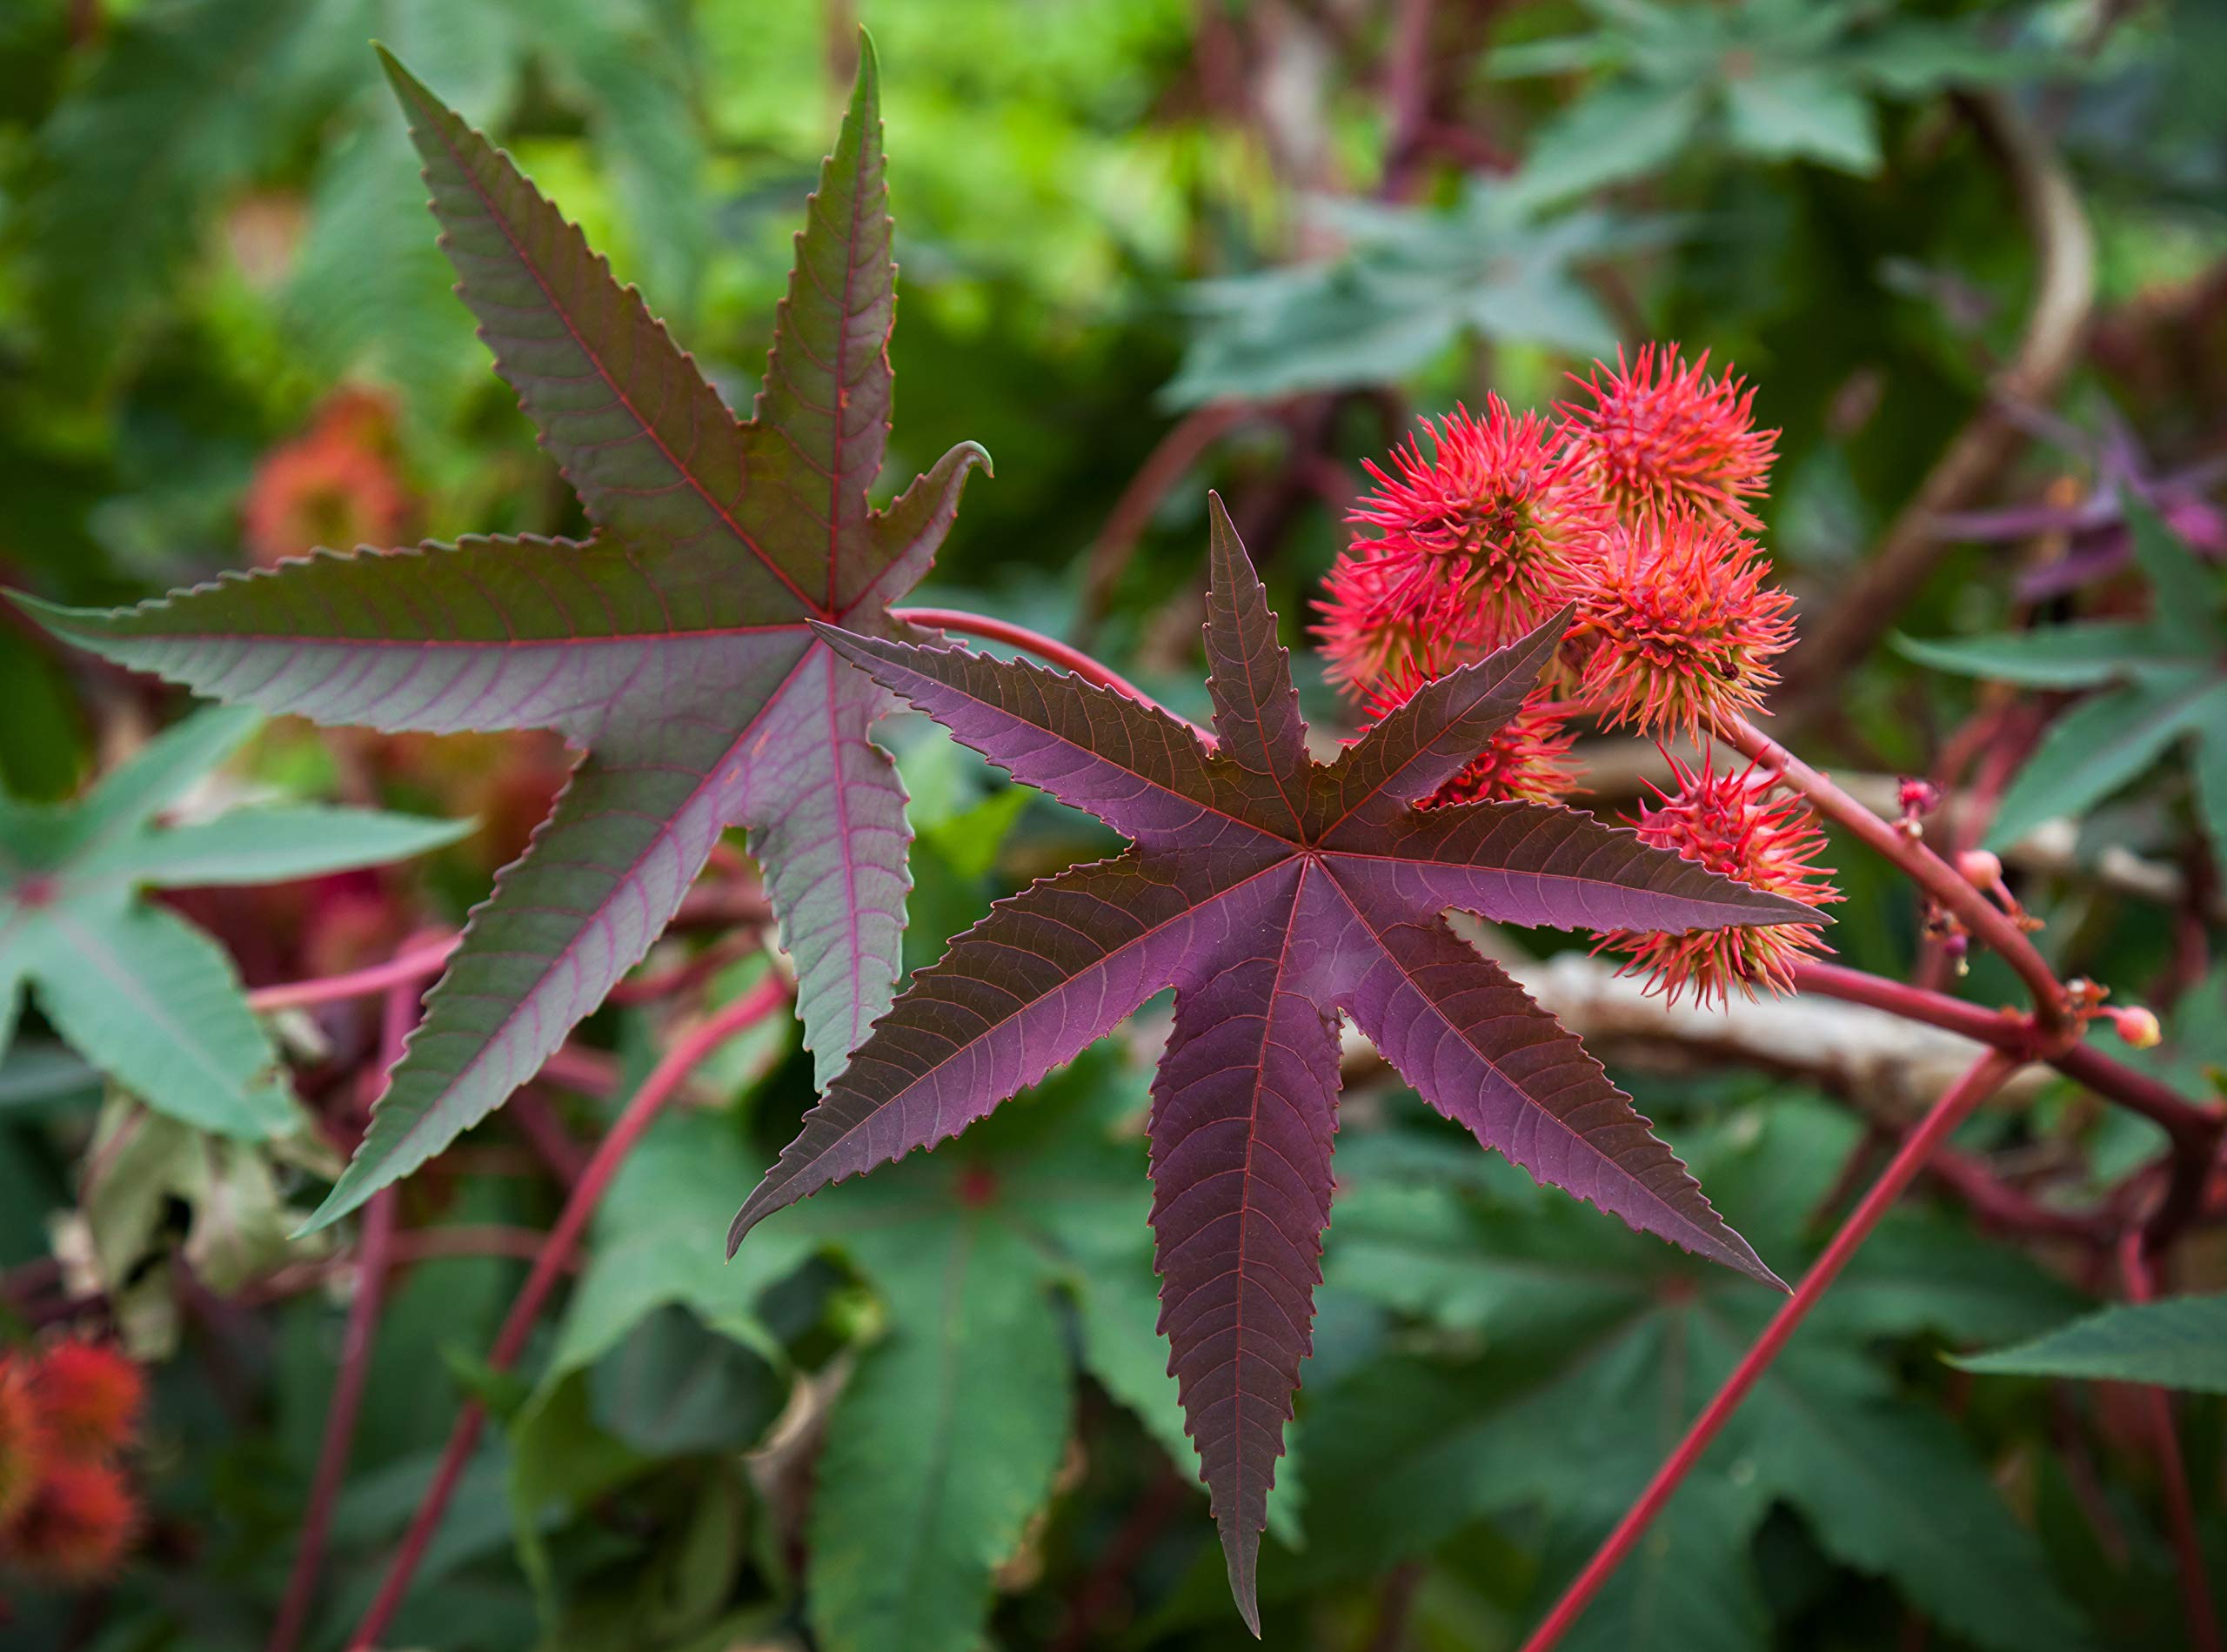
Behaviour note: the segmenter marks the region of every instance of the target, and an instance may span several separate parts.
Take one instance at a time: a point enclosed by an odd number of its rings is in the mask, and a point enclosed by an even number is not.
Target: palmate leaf
[[[1765,1326],[1769,1303],[1675,1254],[1581,1228],[1570,1211],[1365,1181],[1341,1198],[1328,1271],[1332,1283],[1471,1339],[1481,1334],[1497,1356],[1484,1368],[1403,1356],[1380,1363],[1326,1395],[1309,1415],[1309,1468],[1318,1492],[1317,1551],[1375,1568],[1428,1553],[1475,1519],[1537,1510],[1569,1542],[1551,1548],[1538,1602],[1542,1608],[1628,1505]],[[2087,1644],[2080,1617],[2053,1583],[2044,1555],[1948,1419],[1924,1401],[1899,1393],[1876,1340],[1917,1334],[1966,1344],[2055,1322],[2079,1299],[2036,1266],[1943,1220],[1902,1210],[1890,1215],[1757,1386],[1677,1495],[1602,1602],[1609,1617],[1590,1644],[1682,1648],[1769,1645],[1751,1543],[1775,1500],[1792,1507],[1824,1552],[1856,1570],[1887,1576],[1914,1605],[1971,1643],[2020,1652]],[[1808,1251],[1803,1226],[1861,1127],[1824,1105],[1788,1100],[1701,1139],[1695,1161],[1725,1207],[1773,1253]],[[1441,1279],[1473,1281],[1467,1294],[1435,1288]]]
[[[1472,183],[1449,209],[1393,207],[1348,201],[1318,201],[1309,210],[1348,249],[1334,260],[1197,283],[1186,294],[1196,321],[1181,369],[1162,394],[1171,405],[1194,405],[1227,397],[1268,398],[1302,391],[1374,385],[1424,366],[1464,333],[1580,352],[1606,351],[1616,331],[1581,278],[1587,264],[1669,239],[1671,222],[1588,209],[1543,216],[1531,199],[1506,184]]]
[[[1968,1369],[1986,1373],[2148,1383],[2216,1394],[2227,1394],[2227,1295],[2179,1297],[2137,1305],[2119,1305],[2059,1328],[2030,1341],[1958,1361]]]
[[[2048,62],[2036,54],[2005,50],[1977,25],[1906,17],[1895,9],[1789,0],[1742,0],[1707,9],[1622,2],[1594,8],[1602,25],[1594,33],[1523,43],[1492,54],[1492,72],[1510,78],[1601,67],[1605,77],[1539,133],[1516,184],[1543,200],[1658,172],[1704,138],[1766,161],[1805,159],[1862,175],[1877,171],[1881,156],[1871,95],[1909,100],[1957,84],[1985,84],[2036,71]]]
[[[52,629],[109,657],[224,699],[395,732],[552,728],[584,752],[552,814],[473,918],[386,1088],[361,1149],[312,1223],[331,1222],[439,1150],[525,1080],[653,942],[726,827],[746,825],[799,977],[799,1009],[824,1083],[889,1001],[899,958],[908,839],[901,785],[867,732],[887,698],[806,629],[828,618],[861,632],[899,632],[885,607],[926,572],[981,450],[962,444],[884,511],[866,500],[885,453],[892,385],[886,349],[895,304],[874,58],[867,46],[847,117],[812,203],[754,419],[740,424],[642,304],[508,160],[392,60],[385,60],[419,150],[449,257],[496,361],[595,525],[587,543],[483,538],[381,555],[329,552],[120,612],[37,610]]]
[[[142,888],[267,882],[384,863],[455,841],[470,826],[351,809],[248,806],[198,824],[165,829],[156,817],[247,739],[259,720],[252,712],[212,708],[164,732],[74,806],[30,808],[0,796],[0,1057],[5,1054],[24,985],[61,1034],[90,1060],[157,1109],[206,1132],[250,1138],[285,1134],[298,1120],[275,1052],[254,1018],[224,949],[171,911],[138,900]]]
[[[1943,642],[1897,639],[1900,650],[1922,664],[1977,678],[2042,687],[2105,689],[2056,721],[2004,795],[1990,830],[1990,846],[2005,846],[2053,817],[2077,815],[2146,771],[2176,745],[2190,739],[2199,817],[2217,843],[2227,848],[2227,627],[2221,625],[2216,579],[2148,506],[2129,492],[2123,505],[2136,558],[2152,586],[2151,614],[2143,621],[2097,621]]]
[[[1521,803],[1414,811],[1520,705],[1554,649],[1566,615],[1490,658],[1434,683],[1328,766],[1309,759],[1287,656],[1258,579],[1216,499],[1207,636],[1217,749],[1157,710],[1033,666],[823,630],[834,646],[1018,779],[1098,815],[1135,843],[1119,858],[1066,872],[997,906],[898,1000],[736,1217],[731,1244],[767,1214],[838,1180],[946,1139],[1087,1046],[1163,987],[1176,988],[1175,1027],[1156,1081],[1151,1127],[1162,1321],[1192,1436],[1202,1458],[1239,1606],[1257,1631],[1253,1574],[1267,1493],[1311,1326],[1336,1103],[1336,1015],[1348,1013],[1428,1101],[1539,1177],[1758,1280],[1776,1283],[1577,1041],[1444,926],[1449,906],[1524,924],[1672,930],[1817,920],[1812,909],[1754,892],[1574,811]]]
[[[552,1488],[552,1466],[584,1456],[565,1385],[668,1304],[682,1305],[707,1328],[779,1361],[756,1314],[763,1292],[814,1254],[832,1252],[858,1271],[881,1306],[880,1325],[835,1401],[811,1516],[806,1608],[819,1643],[833,1652],[971,1652],[981,1644],[994,1569],[1010,1556],[1047,1500],[1070,1428],[1077,1363],[1152,1423],[1174,1403],[1163,1361],[1139,1351],[1159,1347],[1148,1308],[1137,1324],[1134,1302],[1151,1298],[1141,1147],[1133,1134],[1145,1078],[1112,1049],[1091,1053],[953,1149],[843,1189],[766,1234],[728,1267],[715,1237],[737,1183],[764,1167],[738,1113],[690,1110],[661,1117],[620,1173],[597,1218],[593,1248],[535,1395],[513,1426],[521,1542],[533,1564],[541,1543],[527,1525],[582,1488]],[[605,1461],[612,1482],[651,1466],[639,1455]],[[1071,1300],[1082,1336],[1067,1336],[1061,1300]]]

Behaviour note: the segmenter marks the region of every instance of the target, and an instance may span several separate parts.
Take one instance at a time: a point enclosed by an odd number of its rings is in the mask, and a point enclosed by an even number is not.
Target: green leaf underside
[[[2139,1305],[2119,1305],[2066,1325],[2028,1342],[1959,1361],[1966,1369],[1993,1374],[2148,1383],[2213,1394],[2227,1394],[2227,1295],[2177,1297]]]
[[[232,964],[220,946],[172,912],[138,899],[142,887],[266,882],[385,863],[451,842],[469,826],[351,809],[294,806],[244,808],[194,825],[166,829],[157,817],[243,744],[260,720],[252,712],[214,708],[165,731],[74,806],[30,809],[0,796],[0,1056],[4,1056],[26,986],[61,1034],[85,1057],[157,1109],[204,1131],[236,1137],[266,1137],[291,1132],[298,1119],[274,1050],[249,1007]]]
[[[883,512],[866,504],[885,451],[892,386],[885,349],[895,304],[874,64],[869,46],[838,144],[820,172],[753,420],[740,424],[642,304],[508,160],[390,57],[383,58],[405,111],[463,297],[495,359],[594,524],[588,542],[477,538],[382,554],[328,552],[122,612],[37,610],[59,634],[218,699],[389,731],[554,729],[583,753],[553,812],[472,919],[378,1105],[362,1149],[311,1225],[331,1222],[439,1150],[522,1084],[656,940],[725,828],[746,825],[799,977],[799,1011],[824,1083],[888,1003],[899,960],[908,840],[902,785],[866,732],[888,699],[812,636],[806,621],[829,618],[870,634],[902,634],[884,610],[929,566],[980,450],[963,444]]]

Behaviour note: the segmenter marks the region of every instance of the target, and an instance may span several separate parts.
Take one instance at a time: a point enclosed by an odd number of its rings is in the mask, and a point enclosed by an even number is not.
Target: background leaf
[[[1959,1361],[1968,1369],[1994,1374],[2144,1382],[2212,1393],[2227,1392],[2227,1296],[2193,1296],[2111,1308],[2018,1345]]]

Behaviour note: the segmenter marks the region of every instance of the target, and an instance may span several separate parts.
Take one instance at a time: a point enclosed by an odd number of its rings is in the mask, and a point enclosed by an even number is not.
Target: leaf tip
[[[433,101],[431,92],[384,43],[375,39],[371,42],[371,49],[378,57],[385,77],[407,110],[411,104]]]
[[[775,1207],[768,1182],[762,1180],[746,1200],[730,1225],[726,1244],[726,1258],[731,1263],[749,1233]]]
[[[77,618],[97,611],[76,608],[37,597],[29,592],[11,588],[0,588],[0,597],[51,632],[63,634],[57,622]]]
[[[1258,1531],[1246,1531],[1236,1522],[1222,1522],[1222,1536],[1232,1598],[1247,1629],[1257,1641],[1262,1638],[1257,1594],[1257,1571]]]
[[[1792,1287],[1770,1268],[1742,1235],[1728,1225],[1722,1225],[1722,1237],[1702,1254],[1756,1282],[1785,1295],[1792,1295]]]
[[[841,626],[808,617],[805,623],[819,639],[844,659],[864,666],[866,656],[871,652],[865,646],[868,640]]]
[[[291,1241],[298,1241],[328,1228],[355,1207],[355,1201],[341,1202],[344,1182],[334,1188],[314,1211],[294,1228],[289,1236]]]
[[[870,30],[862,23],[858,29],[858,60],[848,119],[863,125],[879,119],[879,69],[878,55]]]

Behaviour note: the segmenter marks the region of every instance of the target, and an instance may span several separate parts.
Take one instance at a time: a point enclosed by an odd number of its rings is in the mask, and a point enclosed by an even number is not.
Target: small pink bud
[[[2145,1049],[2157,1046],[2163,1037],[2158,1018],[2150,1011],[2138,1007],[2117,1009],[2111,1013],[2116,1028],[2122,1040],[2133,1047]]]
[[[2003,866],[1999,857],[1988,850],[1966,850],[1959,855],[1957,864],[1961,875],[1976,888],[1991,891],[2003,879]]]

